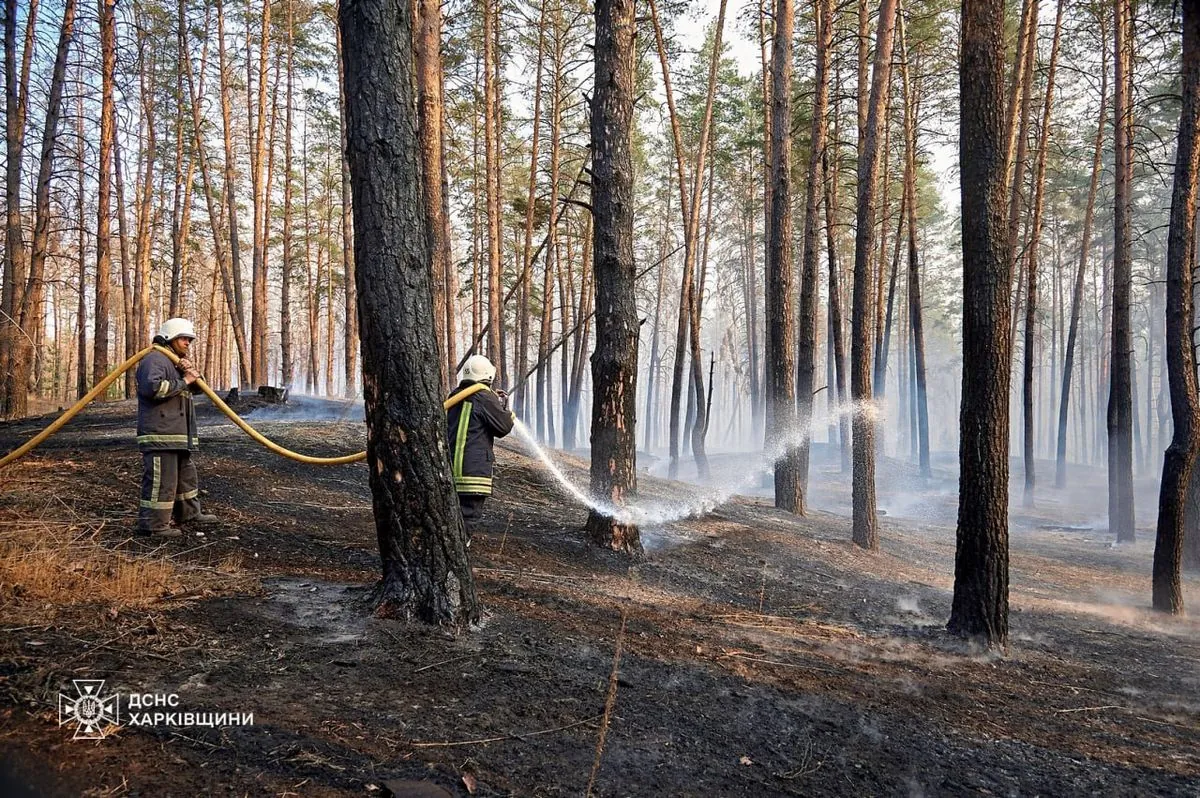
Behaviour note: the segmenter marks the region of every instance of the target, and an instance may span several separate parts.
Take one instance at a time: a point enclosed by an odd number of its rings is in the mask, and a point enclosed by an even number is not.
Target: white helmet
[[[195,333],[194,327],[191,321],[183,318],[172,318],[164,322],[159,329],[158,336],[164,339],[168,343],[176,338],[183,337],[194,339],[197,337]]]
[[[480,355],[472,355],[466,362],[462,372],[463,378],[471,381],[478,382],[491,383],[496,374],[496,368],[487,357]]]

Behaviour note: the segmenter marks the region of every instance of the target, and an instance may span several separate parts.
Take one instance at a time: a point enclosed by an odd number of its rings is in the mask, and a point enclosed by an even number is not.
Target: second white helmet
[[[489,383],[494,380],[496,373],[496,368],[487,357],[480,355],[474,355],[467,359],[462,372],[463,378],[468,381]]]
[[[193,339],[197,338],[193,324],[190,320],[182,318],[173,318],[165,321],[161,326],[158,333],[158,337],[165,339],[168,343],[176,338],[183,337],[187,337]]]

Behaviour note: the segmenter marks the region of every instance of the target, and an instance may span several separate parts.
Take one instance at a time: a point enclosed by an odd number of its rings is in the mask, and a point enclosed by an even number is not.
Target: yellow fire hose
[[[90,403],[103,394],[113,382],[148,354],[156,350],[168,356],[176,365],[180,359],[172,350],[152,344],[126,360],[102,380],[57,419],[32,439],[0,459],[0,469],[21,458],[56,433]],[[316,457],[295,452],[279,445],[264,436],[248,424],[211,389],[203,379],[199,378],[195,382],[216,406],[250,437],[274,453],[298,462],[319,465],[336,465],[357,462],[366,458],[366,451],[335,457]],[[442,406],[447,410],[474,394],[488,387],[480,382],[444,401]]]

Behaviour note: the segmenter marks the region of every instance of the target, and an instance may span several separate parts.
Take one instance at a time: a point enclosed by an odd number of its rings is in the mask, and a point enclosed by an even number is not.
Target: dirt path
[[[1013,514],[1012,647],[1004,657],[970,651],[941,632],[949,610],[954,544],[953,525],[886,516],[881,553],[867,555],[850,545],[847,519],[818,511],[804,519],[788,518],[754,497],[739,499],[704,517],[646,531],[652,557],[638,566],[584,546],[578,533],[585,514],[560,496],[538,466],[511,448],[500,453],[499,496],[471,550],[488,616],[481,629],[457,636],[370,617],[362,603],[378,567],[363,464],[317,470],[276,459],[227,426],[209,427],[200,468],[208,505],[227,522],[206,535],[153,546],[131,539],[138,476],[127,405],[89,412],[70,433],[5,473],[0,500],[3,630],[0,636],[0,752],[10,768],[44,795],[384,795],[396,779],[428,780],[455,794],[492,795],[581,795],[592,774],[616,645],[621,649],[616,698],[594,787],[595,795],[1196,794],[1200,791],[1200,624],[1147,611],[1151,539],[1118,549],[1052,502],[1036,513]],[[76,741],[57,722],[57,695],[81,678],[105,679],[109,691],[177,693],[182,710],[253,713],[254,725],[182,729],[125,727],[101,742]],[[267,424],[267,432],[302,450],[352,451],[364,443],[360,424]],[[943,519],[947,496],[905,485],[906,507],[926,507],[922,518]],[[55,581],[56,601],[38,594],[48,575],[31,564],[61,556],[54,578],[88,577],[75,587]],[[834,508],[844,487],[832,471],[818,476],[818,498]],[[0,426],[0,451],[13,447],[37,425]],[[670,496],[672,486],[646,477],[644,492]],[[1200,581],[1190,577],[1187,602],[1200,607]],[[126,585],[106,597],[95,585]]]

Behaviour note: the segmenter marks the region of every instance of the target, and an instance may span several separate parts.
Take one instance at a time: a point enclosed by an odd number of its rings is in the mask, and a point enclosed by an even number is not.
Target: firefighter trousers
[[[172,518],[181,523],[194,518],[202,513],[198,497],[198,474],[190,452],[185,450],[143,452],[143,469],[141,499],[139,506],[138,530],[142,532],[153,532],[168,529]]]

